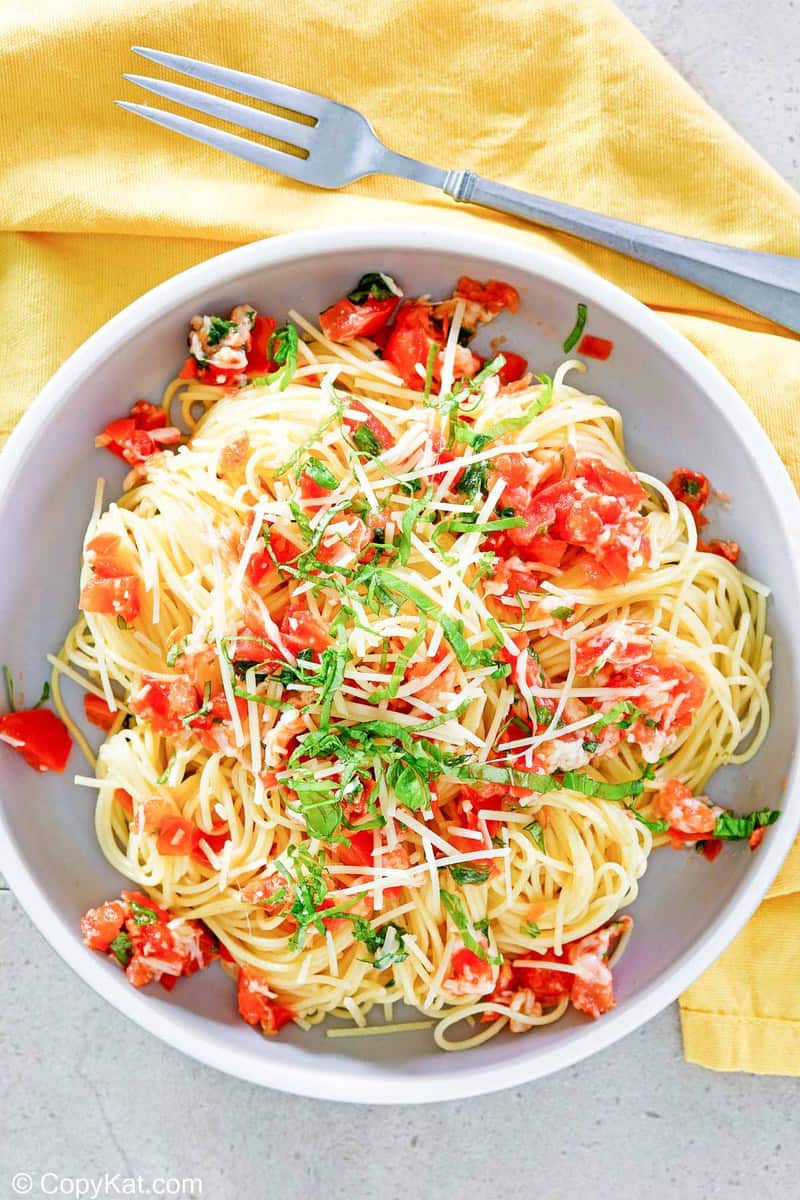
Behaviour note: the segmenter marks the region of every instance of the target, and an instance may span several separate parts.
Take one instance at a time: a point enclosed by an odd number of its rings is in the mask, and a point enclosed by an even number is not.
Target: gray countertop
[[[38,934],[8,891],[0,890],[0,1008],[3,1012],[0,1117],[0,1195],[93,1195],[77,1180],[111,1178],[101,1195],[125,1194],[121,1179],[139,1177],[152,1194],[192,1195],[179,1181],[200,1179],[204,1200],[243,1200],[247,1196],[292,1200],[343,1200],[499,1196],[512,1200],[594,1200],[611,1195],[614,1185],[649,1199],[708,1200],[756,1193],[765,1200],[788,1200],[800,1194],[800,1142],[796,1134],[800,1080],[711,1073],[684,1063],[675,1008],[670,1009],[611,1049],[554,1077],[486,1098],[413,1109],[352,1107],[304,1100],[242,1084],[186,1059],[129,1023],[74,976]],[[623,9],[688,80],[795,186],[800,185],[800,6],[793,0],[765,0],[755,11],[751,0],[622,0]]]

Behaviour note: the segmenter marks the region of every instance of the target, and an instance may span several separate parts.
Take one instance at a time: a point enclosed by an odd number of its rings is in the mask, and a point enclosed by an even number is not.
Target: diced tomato
[[[514,963],[514,973],[522,985],[532,991],[539,1002],[545,1005],[552,1005],[571,992],[574,978],[573,974],[542,966],[542,967],[517,966]],[[568,962],[566,951],[558,954],[551,949],[541,955],[541,962],[557,964]],[[539,961],[539,954],[530,953],[529,959]]]
[[[279,1004],[269,993],[269,985],[266,979],[249,967],[241,967],[238,979],[237,992],[239,1013],[249,1025],[260,1025],[264,1033],[272,1035],[277,1034],[284,1025],[293,1019],[294,1014],[287,1008]]]
[[[386,326],[398,303],[398,297],[392,296],[381,299],[370,296],[362,304],[354,304],[346,296],[320,314],[320,326],[324,334],[332,341],[339,343],[346,342],[357,337],[372,337]]]
[[[348,832],[347,837],[350,844],[349,846],[343,844],[338,847],[338,859],[342,864],[355,867],[374,865],[373,854],[374,839],[371,831]]]
[[[766,832],[765,826],[760,826],[753,831],[748,840],[748,844],[751,851],[755,851],[762,842]]]
[[[587,357],[603,361],[607,360],[612,352],[614,345],[613,341],[587,334],[585,334],[580,341],[577,352]]]
[[[276,365],[269,356],[270,350],[270,341],[277,327],[277,322],[270,316],[256,316],[252,329],[250,347],[247,353],[247,366],[246,371],[248,376],[267,374],[276,369]]]
[[[674,729],[685,728],[691,724],[695,713],[705,698],[706,685],[696,673],[676,660],[653,660],[638,663],[629,668],[603,675],[603,685],[615,688],[642,687],[641,693],[631,696],[631,700],[650,717],[657,720],[662,731],[668,733]],[[639,726],[644,723],[640,719],[633,727],[636,738],[642,744],[639,737]]]
[[[119,714],[119,710],[111,710],[104,698],[96,696],[92,693],[85,693],[83,700],[86,717],[89,722],[106,731],[112,728]]]
[[[63,774],[72,746],[72,740],[63,721],[49,709],[20,710],[0,715],[0,738],[18,752],[33,769],[42,772],[50,770]]]
[[[293,653],[298,653],[302,650],[310,649],[320,653],[333,643],[323,621],[305,609],[290,606],[280,623],[280,632],[285,646]]]
[[[134,955],[125,970],[126,978],[131,985],[138,988],[145,986],[151,982],[155,977],[154,973],[147,963],[143,961],[140,957]]]
[[[203,843],[215,854],[219,854],[231,839],[231,834],[227,823],[222,823],[209,832],[194,826],[192,832],[192,842],[190,854],[193,860],[204,865],[211,865]]]
[[[185,380],[197,378],[199,371],[199,365],[196,359],[190,354],[185,360],[182,368],[177,378]]]
[[[698,529],[707,523],[706,517],[702,516],[702,511],[709,498],[710,492],[710,486],[708,478],[704,474],[684,468],[679,468],[674,471],[668,483],[669,488],[678,500],[683,502],[694,515]]]
[[[252,904],[267,909],[283,907],[286,903],[287,893],[287,887],[286,880],[276,871],[273,875],[252,880],[241,889],[241,898],[244,903]],[[275,901],[274,897],[283,893],[283,897]]]
[[[128,417],[114,420],[95,439],[95,446],[105,448],[133,466],[143,463],[152,455],[165,446],[175,444],[181,440],[181,430],[167,424],[167,415],[163,410],[145,401],[139,401],[134,404]]]
[[[301,547],[295,544],[278,532],[270,529],[269,547],[258,551],[250,557],[246,570],[248,578],[256,587],[269,572],[275,569],[276,563],[281,564],[292,562],[302,553]]]
[[[429,349],[433,342],[438,342],[441,350],[443,343],[442,335],[434,323],[430,309],[427,305],[413,302],[404,302],[399,309],[384,349],[384,359],[393,365],[407,387],[419,391],[424,390],[424,372],[427,365]],[[421,364],[423,376],[417,370],[417,364]]]
[[[139,891],[122,891],[121,895],[123,900],[129,905],[135,904],[154,913],[159,924],[167,924],[171,919],[171,915],[169,911],[161,906],[146,894]]]
[[[381,449],[386,450],[394,446],[397,442],[387,427],[359,400],[353,399],[348,402],[348,411],[344,413],[343,424],[351,435],[361,426],[365,426],[372,433]],[[362,414],[365,419],[360,419],[352,413]]]
[[[131,698],[130,705],[131,711],[149,722],[156,733],[169,734],[180,732],[183,727],[182,718],[198,710],[201,706],[201,695],[186,677],[178,677],[169,683],[144,679],[141,690]]]
[[[104,952],[108,950],[110,944],[121,931],[128,914],[127,906],[119,901],[105,903],[96,908],[89,909],[81,918],[80,925],[83,940],[87,948]]]
[[[120,616],[126,624],[131,624],[139,614],[141,605],[140,580],[138,576],[127,576],[115,578],[104,578],[97,576],[91,576],[81,590],[79,598],[79,608],[88,613]]]
[[[122,544],[121,536],[114,534],[98,534],[87,544],[84,553],[85,562],[99,578],[124,578],[138,574],[138,563],[133,553]]]
[[[516,289],[507,283],[492,279],[485,284],[468,276],[461,276],[458,280],[454,293],[454,298],[462,298],[485,308],[489,314],[495,315],[504,309],[514,313],[518,310],[520,297]]]
[[[723,847],[721,839],[715,838],[703,839],[702,848],[703,857],[710,862],[714,862],[721,852]],[[759,831],[763,834],[764,830]]]
[[[740,548],[738,542],[716,539],[712,539],[709,543],[699,538],[698,543],[698,550],[716,555],[724,558],[733,564],[737,563],[740,556]]]
[[[465,946],[454,952],[450,961],[448,974],[443,983],[444,990],[454,995],[486,994],[494,989],[493,974],[491,965],[470,949]]]
[[[723,811],[718,807],[709,805],[700,798],[693,796],[691,790],[679,780],[673,779],[667,781],[654,797],[654,811],[659,818],[669,822],[671,832],[694,837],[699,840],[703,835],[712,834],[718,817]]]
[[[125,790],[121,788],[117,788],[114,792],[114,801],[120,805],[127,814],[129,818],[133,818],[134,813],[133,800],[132,796]]]
[[[605,626],[578,645],[576,656],[576,670],[578,674],[585,675],[599,665],[612,665],[614,670],[622,670],[650,660],[653,656],[653,647],[645,625],[636,622],[614,621]]]
[[[501,352],[505,362],[498,375],[499,380],[502,385],[507,385],[518,380],[525,374],[528,364],[526,359],[520,355],[503,349]]]
[[[623,933],[632,925],[631,917],[624,917],[566,946],[569,962],[578,969],[570,993],[572,1004],[578,1009],[595,1019],[615,1006],[612,973],[607,961]]]
[[[178,816],[168,816],[162,821],[157,840],[157,849],[160,855],[169,856],[190,855],[195,844],[195,827],[192,821]]]

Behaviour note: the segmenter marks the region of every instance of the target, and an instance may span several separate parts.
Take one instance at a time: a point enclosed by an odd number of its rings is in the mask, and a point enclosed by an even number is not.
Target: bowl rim
[[[646,987],[623,1006],[576,1033],[568,1045],[539,1050],[521,1040],[520,1051],[511,1061],[431,1076],[400,1075],[383,1066],[372,1074],[344,1075],[339,1058],[319,1058],[316,1063],[283,1063],[221,1043],[216,1034],[187,1029],[179,1007],[154,1004],[120,979],[110,978],[103,962],[83,949],[43,889],[38,886],[10,835],[4,812],[0,807],[0,866],[15,895],[46,940],[86,983],[132,1021],[197,1061],[249,1082],[317,1099],[380,1104],[420,1103],[465,1098],[523,1084],[579,1062],[641,1026],[671,1002],[715,960],[751,917],[782,865],[800,826],[799,802],[772,829],[748,875],[700,938]],[[67,403],[67,396],[123,342],[194,294],[230,284],[237,276],[280,263],[350,250],[407,250],[472,255],[503,266],[546,276],[605,308],[659,346],[679,369],[689,372],[723,420],[734,414],[742,442],[746,443],[781,514],[779,531],[788,552],[786,565],[800,594],[800,500],[775,448],[743,399],[703,354],[654,311],[587,268],[533,246],[494,235],[447,229],[425,224],[387,223],[367,227],[342,225],[285,234],[230,249],[165,280],[123,309],[91,335],[57,370],[21,418],[0,455],[0,511],[7,504],[25,460],[45,423]],[[800,790],[800,731],[796,732],[791,767],[783,794],[785,807]],[[800,695],[800,668],[795,667],[794,685]]]

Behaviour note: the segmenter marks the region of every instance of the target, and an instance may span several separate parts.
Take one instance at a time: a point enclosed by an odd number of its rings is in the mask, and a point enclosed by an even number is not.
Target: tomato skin
[[[244,1021],[251,1025],[261,1025],[263,1032],[272,1035],[277,1034],[283,1025],[294,1019],[294,1014],[270,996],[264,994],[263,988],[268,990],[268,982],[250,968],[240,967],[237,987],[238,1010]]]
[[[11,740],[12,748],[18,752],[33,769],[42,772],[48,770],[63,774],[72,746],[72,740],[63,721],[48,709],[32,709],[0,714],[0,736]]]
[[[610,356],[613,350],[614,345],[613,341],[587,334],[585,334],[581,339],[577,349],[578,353],[588,357],[603,361],[607,360]]]
[[[246,372],[248,376],[267,374],[276,369],[276,364],[269,357],[270,341],[277,327],[277,323],[274,318],[267,316],[256,316],[251,333],[251,341],[250,348],[247,352],[247,363]]]
[[[160,855],[169,856],[190,855],[194,844],[195,826],[190,820],[176,816],[168,816],[162,820],[157,839],[157,849]]]
[[[525,374],[528,365],[527,361],[524,357],[513,352],[502,350],[501,352],[505,362],[498,375],[501,385],[507,385],[518,380]]]
[[[86,717],[89,722],[106,731],[112,728],[117,718],[119,710],[111,710],[104,698],[86,692],[83,699],[84,708]]]
[[[339,343],[345,342],[357,337],[372,337],[386,326],[398,303],[398,297],[393,296],[382,299],[370,297],[362,304],[356,304],[345,297],[321,313],[319,318],[322,331],[329,340]]]
[[[366,420],[359,420],[345,412],[342,423],[351,435],[362,425],[370,430],[382,450],[387,450],[393,447],[396,443],[395,439],[389,430],[360,400],[355,399],[349,401],[348,407],[350,411],[355,411],[365,415]]]

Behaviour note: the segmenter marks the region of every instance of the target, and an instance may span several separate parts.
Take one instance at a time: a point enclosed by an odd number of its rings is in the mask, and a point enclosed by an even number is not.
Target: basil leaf
[[[465,946],[485,962],[500,966],[502,962],[502,956],[491,956],[486,948],[477,940],[473,931],[477,928],[472,925],[459,898],[454,894],[441,888],[440,893],[441,901],[460,933]]]
[[[544,853],[546,853],[543,831],[543,828],[539,820],[535,820],[525,826],[524,831],[528,834],[539,849]]]
[[[209,347],[219,345],[222,340],[231,332],[237,328],[237,322],[224,319],[217,316],[212,316],[209,320],[209,326],[207,334],[207,343]]]
[[[490,875],[489,869],[464,864],[462,865],[452,865],[449,869],[454,882],[460,885],[469,884],[478,884],[486,882]]]
[[[338,486],[339,482],[336,477],[322,461],[314,456],[309,456],[302,468],[300,474],[308,475],[315,483],[326,490],[331,491],[335,490]]]
[[[717,819],[713,833],[714,837],[726,840],[741,840],[748,839],[757,828],[767,827],[775,823],[780,815],[780,811],[763,808],[740,817],[730,812],[724,812]]]
[[[138,926],[142,926],[157,923],[159,919],[156,911],[133,900],[129,902],[134,922]]]
[[[109,949],[114,955],[123,968],[128,966],[133,953],[133,945],[130,936],[125,932],[121,932],[109,943]]]
[[[566,606],[560,606],[551,610],[551,615],[560,620],[566,620],[574,615],[574,609]]]
[[[578,342],[584,329],[586,324],[588,311],[585,303],[578,303],[577,308],[577,318],[573,328],[565,340],[562,348],[564,353],[569,353]]]
[[[15,693],[13,678],[10,670],[7,665],[3,665],[2,672],[6,690],[9,712],[16,712]]]
[[[532,938],[537,938],[541,936],[541,930],[536,922],[526,922],[521,925],[522,931]]]
[[[365,454],[372,458],[376,458],[380,456],[382,452],[381,446],[377,438],[365,422],[359,424],[352,435],[352,441],[354,445],[360,452]]]
[[[629,700],[624,700],[616,703],[591,726],[591,730],[595,733],[610,725],[615,726],[623,730],[628,729],[635,721],[644,716],[643,711]]]
[[[403,292],[391,276],[380,272],[372,272],[361,276],[354,290],[347,294],[347,299],[357,306],[363,304],[369,299],[387,299],[391,297],[402,298]]]
[[[454,486],[454,490],[473,499],[480,494],[485,493],[487,486],[487,461],[472,462],[466,467],[462,476]]]
[[[280,390],[284,391],[292,379],[297,368],[298,348],[298,332],[294,325],[287,323],[274,331],[269,341],[268,348],[268,354],[277,365],[277,369],[265,377],[270,383],[278,381]]]

